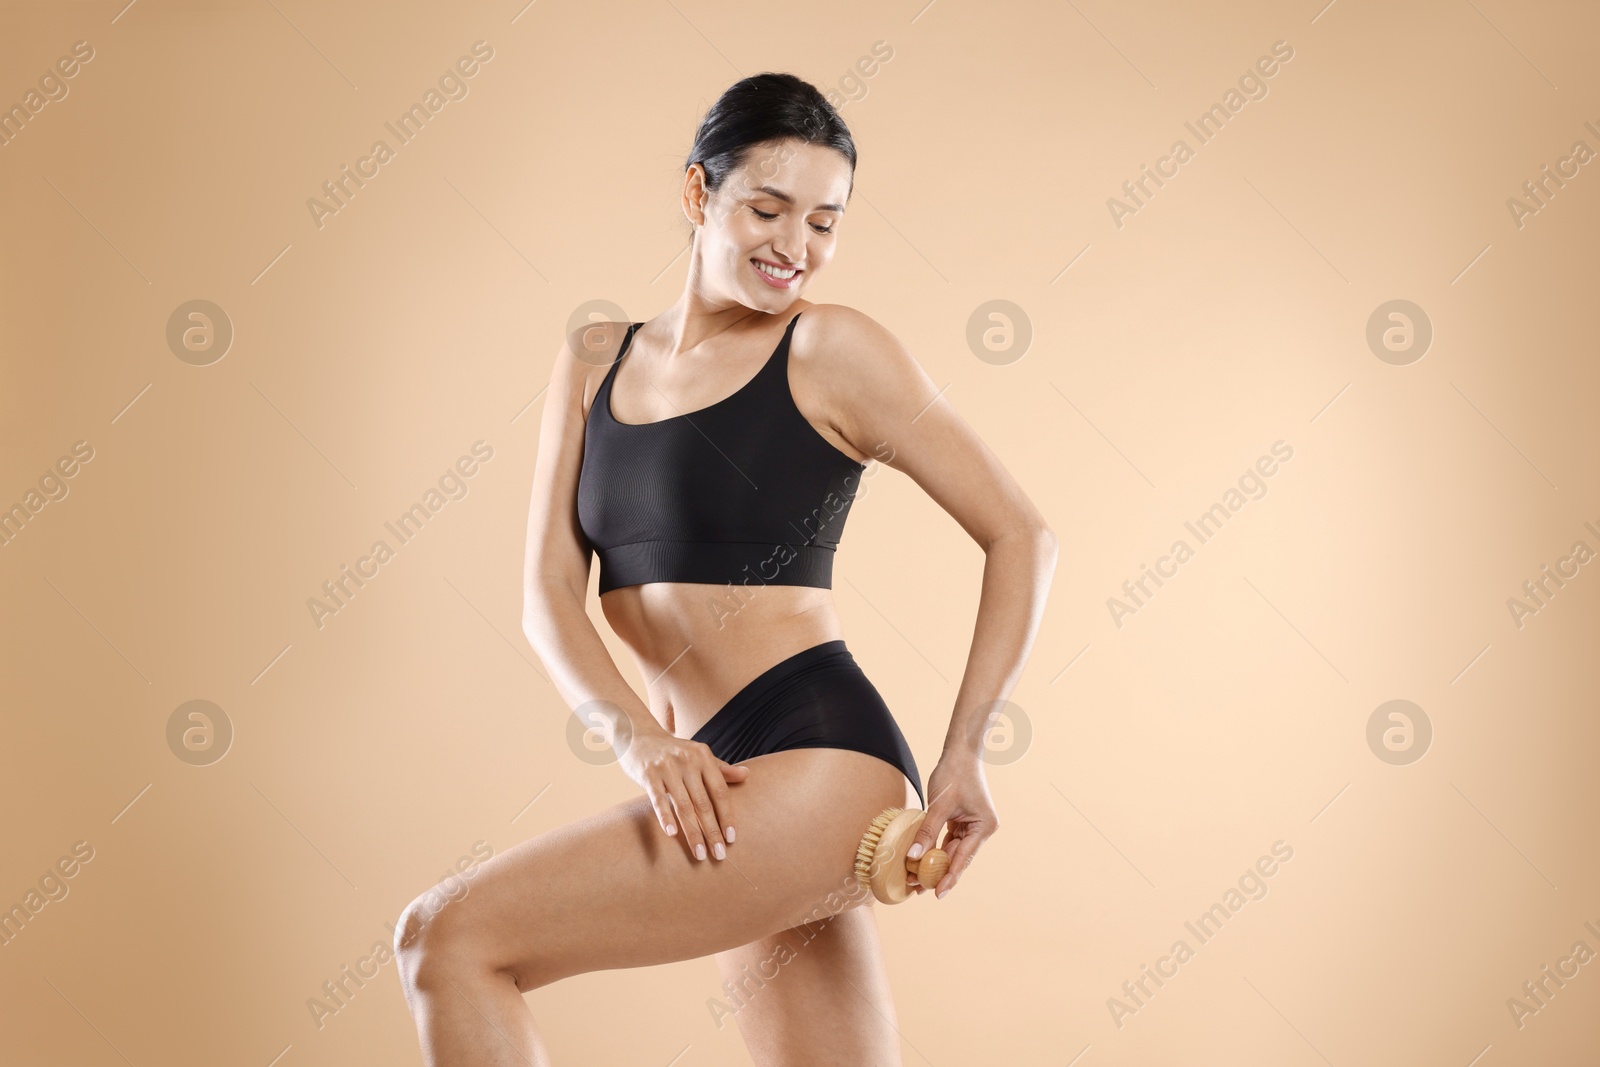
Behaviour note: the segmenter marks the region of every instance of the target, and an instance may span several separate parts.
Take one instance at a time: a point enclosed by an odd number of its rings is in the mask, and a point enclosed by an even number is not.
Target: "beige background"
[[[81,440],[94,455],[0,552],[4,663],[0,907],[19,903],[79,840],[94,853],[0,953],[0,1061],[22,1065],[420,1063],[393,961],[319,1028],[306,1002],[387,938],[403,906],[482,841],[495,851],[633,794],[633,783],[569,749],[567,712],[519,632],[521,557],[542,390],[563,331],[597,306],[644,320],[675,299],[684,278],[681,166],[703,108],[740,75],[789,70],[837,93],[862,155],[836,262],[806,296],[860,307],[898,335],[1036,499],[1063,542],[1052,601],[988,775],[1004,824],[953,895],[880,910],[907,1064],[1546,1065],[1599,1057],[1600,962],[1589,962],[1519,1028],[1507,1002],[1581,943],[1600,953],[1595,651],[1600,567],[1591,561],[1519,629],[1507,601],[1580,542],[1600,551],[1594,319],[1600,164],[1590,163],[1519,229],[1506,202],[1581,141],[1600,151],[1595,5],[1575,2],[888,4],[440,4],[85,0],[0,6],[0,103],[18,102],[81,39],[95,55],[0,153],[1,507],[20,503]],[[982,553],[906,476],[878,468],[852,518],[834,585],[848,640],[931,771],[970,643]],[[710,960],[580,977],[528,996],[559,1063],[718,1065],[748,1063],[735,1027],[711,1022],[719,975]],[[306,604],[481,439],[494,457],[320,629]],[[480,39],[494,57],[320,229],[306,205]],[[215,301],[236,331],[223,359],[194,367],[167,346],[168,318],[190,299]],[[1423,358],[1394,366],[1367,346],[1368,317],[1394,298],[1421,306],[1435,333]],[[196,767],[168,747],[168,719],[196,698],[216,703],[235,731],[224,759]],[[1366,740],[1374,710],[1397,698],[1422,708],[1433,734],[1421,760],[1391,765]],[[1185,129],[1280,40],[1294,53],[1208,145]],[[1184,530],[1281,440],[1294,452],[1208,544]],[[1185,930],[1279,841],[1294,852],[1207,944]],[[1196,154],[1120,228],[1106,202],[1182,137]],[[1183,536],[1198,550],[1120,627],[1106,603]],[[968,345],[969,323],[1000,299],[1033,340],[993,364]],[[1194,955],[1119,1027],[1107,1004],[1182,938]]]

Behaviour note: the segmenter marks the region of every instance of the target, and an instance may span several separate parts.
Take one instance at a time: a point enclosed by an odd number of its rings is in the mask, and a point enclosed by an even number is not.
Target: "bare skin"
[[[412,903],[397,930],[396,951],[427,1063],[457,1067],[551,1062],[520,994],[586,971],[657,964],[714,954],[728,985],[724,999],[758,1064],[900,1064],[900,1041],[870,898],[852,881],[855,850],[866,825],[885,807],[916,804],[905,776],[888,762],[850,750],[817,748],[771,753],[731,766],[690,737],[742,687],[774,662],[843,634],[830,589],[763,585],[731,600],[725,587],[665,582],[614,589],[600,598],[603,615],[633,657],[648,690],[642,700],[618,670],[585,609],[592,560],[576,520],[576,489],[590,404],[621,342],[625,323],[599,323],[571,335],[558,353],[544,409],[529,517],[523,628],[567,705],[612,737],[618,765],[643,795],[521,843],[481,865],[467,894],[435,912],[427,893]],[[852,180],[848,161],[833,149],[791,141],[757,147],[719,190],[708,191],[699,163],[686,173],[682,205],[696,229],[686,289],[677,302],[638,330],[613,382],[612,411],[618,422],[640,424],[693,412],[733,394],[758,371],[796,312],[805,311],[792,335],[788,379],[798,409],[825,440],[855,460],[875,460],[910,476],[972,536],[986,555],[978,619],[941,757],[928,779],[928,814],[917,843],[931,848],[942,828],[953,864],[935,890],[948,894],[998,824],[979,755],[990,708],[1010,694],[1032,645],[1056,560],[1056,539],[1021,489],[893,335],[852,308],[806,302],[797,295],[832,258]],[[751,260],[802,270],[787,288],[768,284]]]

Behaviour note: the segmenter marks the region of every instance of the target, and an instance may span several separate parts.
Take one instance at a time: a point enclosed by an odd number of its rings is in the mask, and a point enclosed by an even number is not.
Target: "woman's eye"
[[[769,221],[778,217],[776,213],[767,213],[753,207],[750,209],[764,221]],[[833,227],[824,227],[812,224],[814,229],[821,234],[829,234],[833,232]]]

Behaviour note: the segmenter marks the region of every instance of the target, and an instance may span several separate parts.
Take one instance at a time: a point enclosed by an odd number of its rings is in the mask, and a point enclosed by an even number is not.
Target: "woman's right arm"
[[[585,389],[597,355],[616,354],[626,325],[599,322],[571,333],[558,353],[544,401],[530,505],[524,575],[523,631],[563,700],[590,728],[605,727],[625,773],[647,792],[664,832],[676,834],[675,809],[684,813],[685,845],[701,859],[731,838],[731,810],[726,781],[743,781],[749,770],[717,759],[704,744],[677,737],[661,726],[621,674],[585,608],[592,553],[577,520],[577,486],[584,445]]]
[[[588,326],[568,337],[556,357],[544,401],[532,487],[525,558],[522,627],[529,642],[544,663],[561,698],[573,709],[600,699],[630,715],[634,731],[658,723],[617,669],[585,608],[592,554],[577,521],[576,494],[583,449],[585,388],[593,362],[583,360],[582,354],[617,350],[617,324],[604,323]]]

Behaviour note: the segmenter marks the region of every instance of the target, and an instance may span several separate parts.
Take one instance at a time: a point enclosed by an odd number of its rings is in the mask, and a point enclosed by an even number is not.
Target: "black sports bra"
[[[754,377],[732,395],[695,411],[645,424],[622,424],[613,417],[610,402],[613,379],[640,323],[632,324],[592,403],[584,431],[584,449],[576,494],[580,529],[600,561],[599,592],[655,582],[810,586],[830,589],[835,552],[866,463],[853,460],[826,440],[797,409],[787,380],[788,351],[798,312],[790,321],[775,351]]]

